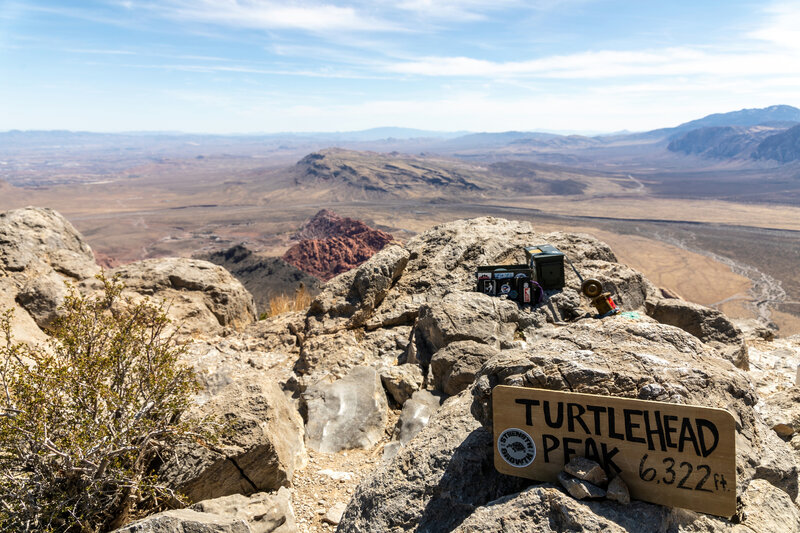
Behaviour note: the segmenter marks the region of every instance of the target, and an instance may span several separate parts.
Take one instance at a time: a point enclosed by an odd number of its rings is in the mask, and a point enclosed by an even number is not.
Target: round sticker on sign
[[[497,444],[499,453],[506,462],[513,467],[522,468],[529,466],[535,458],[536,454],[536,447],[534,441],[525,431],[515,428],[508,428],[499,435]]]

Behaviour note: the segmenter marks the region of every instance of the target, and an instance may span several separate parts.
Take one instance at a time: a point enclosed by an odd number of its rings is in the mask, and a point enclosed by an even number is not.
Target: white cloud
[[[271,30],[300,30],[312,32],[347,31],[371,32],[376,31],[397,31],[401,28],[387,20],[364,15],[353,7],[313,2],[281,2],[269,0],[171,0],[166,2],[142,5],[142,6],[173,18],[244,28]]]
[[[495,62],[465,57],[426,57],[411,61],[385,65],[386,70],[395,73],[428,76],[464,77],[536,77],[566,79],[599,79],[632,76],[659,76],[701,75],[746,76],[786,73],[788,65],[797,64],[798,56],[792,53],[759,51],[749,52],[729,52],[710,49],[682,48],[669,48],[643,51],[616,51],[612,50],[583,52],[569,55],[550,56],[533,60],[513,62]]]
[[[777,3],[765,8],[765,12],[768,16],[766,24],[746,35],[752,39],[763,41],[777,47],[792,51],[800,54],[800,5],[796,3]]]

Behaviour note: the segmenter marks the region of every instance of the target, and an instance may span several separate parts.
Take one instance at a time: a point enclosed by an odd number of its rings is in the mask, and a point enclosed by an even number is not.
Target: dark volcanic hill
[[[404,198],[430,195],[431,193],[456,195],[480,192],[487,187],[480,182],[482,177],[481,171],[468,164],[452,161],[442,164],[428,158],[417,158],[407,155],[360,152],[338,149],[329,149],[310,154],[296,163],[294,183],[297,187],[315,189],[336,189],[339,193],[351,196],[356,195],[360,198],[391,197]]]
[[[371,228],[360,221],[340,216],[328,210],[321,210],[303,226],[296,236],[303,239],[288,250],[281,259],[307,273],[326,281],[339,274],[356,267],[368,259],[394,239],[390,234]]]
[[[243,284],[253,296],[259,313],[269,311],[269,299],[282,294],[291,295],[302,285],[312,296],[319,293],[319,280],[280,258],[259,256],[243,245],[237,245],[229,249],[196,255],[196,258],[203,259],[219,265],[226,269]]]

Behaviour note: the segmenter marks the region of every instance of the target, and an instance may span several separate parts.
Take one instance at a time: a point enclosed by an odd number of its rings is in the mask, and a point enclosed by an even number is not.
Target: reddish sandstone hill
[[[326,281],[339,274],[356,267],[368,259],[394,239],[391,234],[371,228],[362,222],[351,218],[342,217],[331,211],[323,209],[307,222],[295,236],[300,241],[289,249],[281,259],[312,275]]]

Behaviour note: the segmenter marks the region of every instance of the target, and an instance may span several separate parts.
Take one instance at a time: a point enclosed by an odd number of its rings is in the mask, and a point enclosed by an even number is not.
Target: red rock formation
[[[328,210],[322,210],[310,219],[294,237],[302,240],[287,251],[281,259],[308,273],[326,281],[339,274],[356,267],[368,259],[387,244],[393,240],[392,236],[385,232],[371,228],[360,221],[340,216]]]

